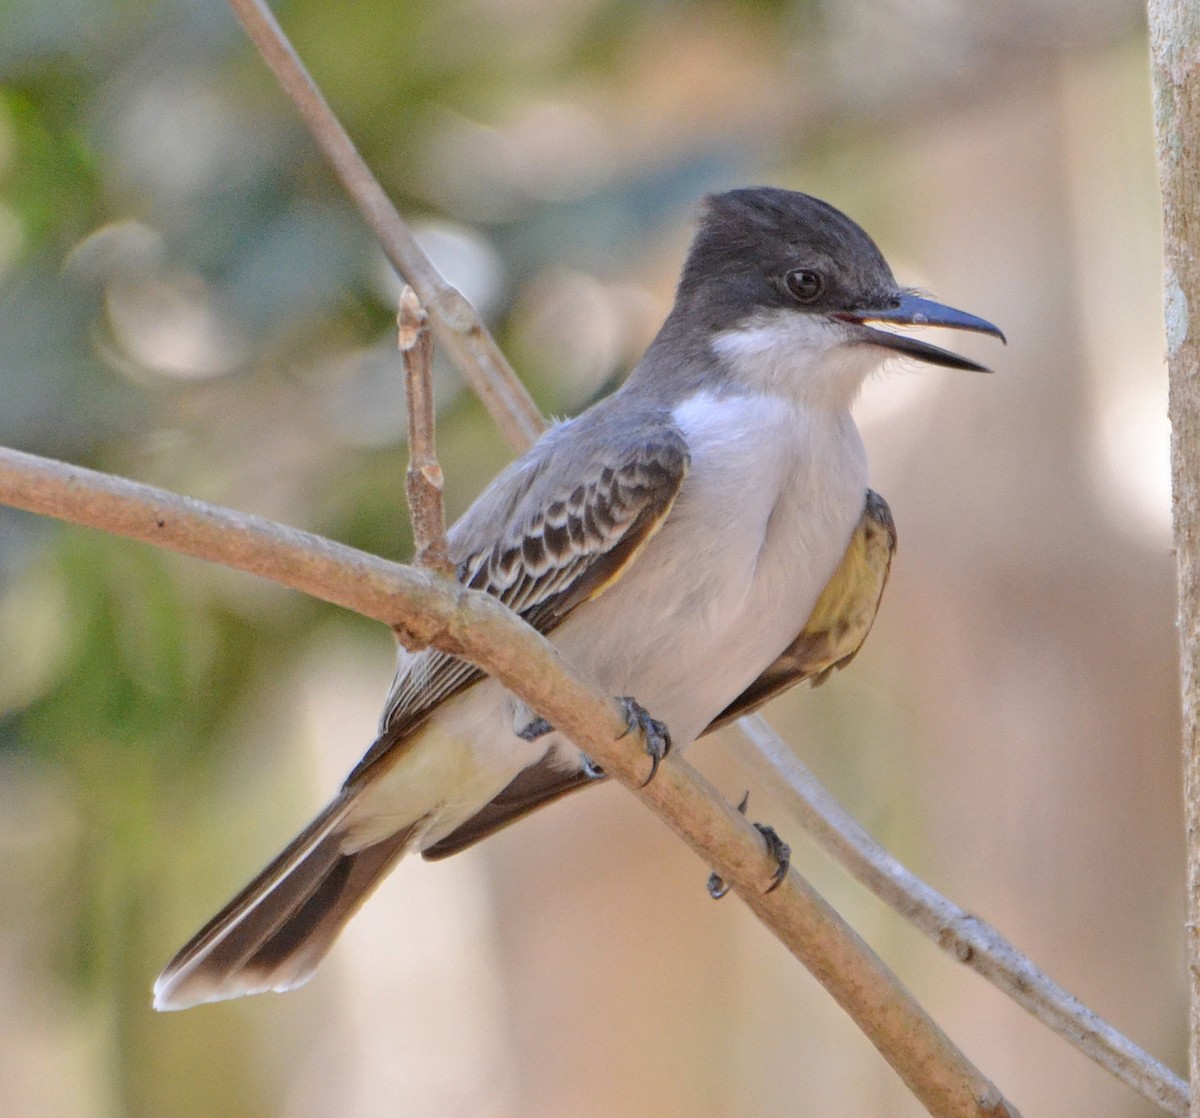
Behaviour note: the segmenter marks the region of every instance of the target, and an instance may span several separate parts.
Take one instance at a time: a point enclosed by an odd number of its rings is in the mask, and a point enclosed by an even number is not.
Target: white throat
[[[782,396],[802,405],[848,411],[868,376],[888,358],[887,350],[854,341],[842,325],[814,315],[780,310],[755,314],[738,325],[715,336],[711,344],[715,355],[725,363],[743,386]]]

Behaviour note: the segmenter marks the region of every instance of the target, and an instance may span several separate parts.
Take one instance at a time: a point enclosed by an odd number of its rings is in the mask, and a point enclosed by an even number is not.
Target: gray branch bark
[[[1169,383],[1174,526],[1178,579],[1183,731],[1183,755],[1187,860],[1187,955],[1190,1002],[1190,1040],[1191,1116],[1200,1117],[1200,973],[1200,331],[1190,323],[1192,309],[1200,313],[1200,10],[1194,0],[1150,0],[1149,7],[1158,164],[1162,193],[1165,260],[1165,318]]]
[[[406,475],[406,490],[414,539],[416,564],[448,576],[453,575],[446,532],[443,474],[436,455],[435,417],[432,384],[432,345],[427,316],[411,286],[405,285],[400,299],[398,317],[398,343],[405,368],[409,435],[409,463]]]

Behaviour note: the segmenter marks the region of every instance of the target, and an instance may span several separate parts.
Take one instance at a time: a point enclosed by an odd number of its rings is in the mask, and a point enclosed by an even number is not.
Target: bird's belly
[[[699,572],[672,572],[676,556],[664,556],[663,567],[650,573],[657,556],[651,549],[638,561],[647,563],[647,578],[630,573],[607,595],[580,611],[551,637],[566,655],[591,673],[609,694],[634,696],[655,717],[667,723],[677,744],[689,743],[791,643],[807,619],[819,593],[843,553],[853,523],[823,547],[788,548],[765,554],[756,547],[728,547]],[[668,576],[675,585],[663,585]]]

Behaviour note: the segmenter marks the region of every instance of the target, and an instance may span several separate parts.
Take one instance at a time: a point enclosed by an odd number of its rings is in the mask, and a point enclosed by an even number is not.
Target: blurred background
[[[878,625],[857,662],[818,691],[796,690],[767,711],[806,762],[916,873],[996,925],[1087,1004],[1177,1070],[1184,1064],[1182,845],[1157,197],[1143,11],[1134,0],[700,0],[288,0],[277,12],[329,99],[438,264],[480,308],[546,413],[570,414],[619,381],[665,315],[699,195],[740,183],[774,183],[819,194],[862,222],[901,278],[1001,324],[1011,344],[955,338],[996,375],[902,368],[867,386],[859,410],[876,487],[891,501],[902,541]],[[922,1111],[832,1001],[736,901],[710,902],[702,865],[631,797],[610,786],[567,800],[448,863],[401,865],[304,990],[164,1016],[150,1011],[150,983],[172,952],[306,822],[368,743],[392,671],[393,642],[381,627],[250,578],[86,531],[0,509],[0,1112],[30,1118],[412,1116],[912,1116]],[[0,18],[0,440],[288,522],[400,560],[408,557],[402,380],[391,328],[397,281],[221,0],[5,0]],[[1148,1116],[1156,1111],[908,928],[817,853],[719,738],[697,745],[691,759],[794,843],[794,858],[1025,1115]],[[439,439],[453,515],[510,456],[452,368],[438,365]]]

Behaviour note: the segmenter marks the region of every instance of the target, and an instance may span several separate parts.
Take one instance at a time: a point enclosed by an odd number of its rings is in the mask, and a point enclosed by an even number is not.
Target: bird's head
[[[930,300],[898,285],[886,260],[864,230],[834,207],[802,193],[757,186],[709,196],[679,283],[674,318],[704,332],[714,352],[743,380],[771,381],[808,395],[827,386],[835,396],[854,396],[865,377],[889,357],[899,355],[950,368],[988,371],[974,361],[888,327],[941,327],[986,333],[1005,340],[1000,330],[988,321]]]

